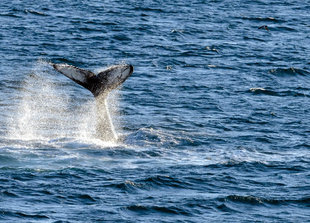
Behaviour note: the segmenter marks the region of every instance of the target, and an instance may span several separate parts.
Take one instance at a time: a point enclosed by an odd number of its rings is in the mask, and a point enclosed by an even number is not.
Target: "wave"
[[[164,13],[168,11],[166,11],[162,8],[158,8],[144,7],[136,7],[135,6],[134,11],[139,11],[143,12],[143,15],[141,16],[147,16],[146,12],[147,14],[148,12],[150,13],[154,12],[152,13]],[[169,13],[171,13],[170,10]]]
[[[180,208],[175,206],[170,206],[148,205],[131,205],[124,208],[130,211],[135,212],[136,212],[139,214],[162,214],[181,215],[188,215],[188,216],[192,215],[190,211],[185,210],[184,208]]]
[[[49,219],[49,217],[45,215],[39,214],[32,214],[19,211],[11,211],[0,209],[1,214],[0,219],[6,220],[6,218],[11,218],[9,219],[16,218],[17,223],[19,221],[24,221],[20,219],[37,220],[44,220]]]
[[[169,176],[165,176],[157,175],[159,176],[155,176],[144,179],[143,182],[147,184],[148,185],[164,187],[165,188],[169,187],[178,188],[184,188],[184,187],[187,183],[183,181],[181,181],[175,178]]]
[[[275,22],[277,23],[282,22],[286,22],[283,20],[278,18],[270,17],[251,17],[243,16],[245,17],[241,17],[241,19],[246,20],[261,22]]]
[[[263,88],[250,88],[248,92],[253,93],[259,95],[267,95],[272,96],[285,97],[289,96],[294,97],[310,97],[310,95],[303,92],[294,91],[294,90],[276,91]]]
[[[223,198],[219,198],[218,200],[222,202],[226,202],[229,201],[239,203],[254,205],[262,205],[266,204],[275,205],[294,204],[304,204],[309,205],[310,201],[310,197],[302,197],[298,199],[281,199],[265,198],[254,196],[248,195],[250,196],[234,195],[229,195]]]
[[[12,13],[3,13],[5,14],[1,13],[0,16],[1,17],[10,17],[15,18],[19,18],[21,17]]]
[[[306,71],[307,70],[291,67],[289,68],[277,68],[269,70],[269,74],[270,73],[277,76],[293,76],[300,75],[305,76],[310,74],[310,72]]]
[[[74,204],[91,205],[96,203],[97,201],[98,200],[88,194],[81,194],[75,193],[77,194],[72,194],[68,196],[59,195],[55,196],[63,203],[70,204]]]
[[[33,10],[29,10],[27,9],[23,11],[27,14],[30,14],[38,16],[48,16],[48,15],[42,12],[37,11]]]
[[[4,155],[0,154],[0,167],[4,166],[5,165],[11,165],[15,163],[18,163],[18,159],[17,159],[13,157],[8,155]]]
[[[7,190],[4,190],[0,191],[0,196],[3,197],[8,197],[13,198],[20,197],[18,195],[14,193]],[[0,181],[1,183],[1,179]]]
[[[180,146],[190,145],[194,144],[193,140],[189,137],[183,134],[181,134],[177,136],[173,134],[166,131],[153,129],[154,128],[142,128],[137,131],[126,136],[125,143],[130,145],[147,146],[159,146],[163,147]]]
[[[11,11],[14,13],[30,14],[32,15],[39,16],[49,16],[43,12],[30,9],[25,9],[13,8]],[[18,15],[14,15],[14,17],[19,17]],[[43,9],[47,10],[49,9],[45,8]],[[10,15],[12,15],[11,12]]]

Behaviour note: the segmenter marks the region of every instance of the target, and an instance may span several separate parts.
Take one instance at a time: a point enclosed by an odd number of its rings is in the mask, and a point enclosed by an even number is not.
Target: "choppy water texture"
[[[0,222],[255,222],[309,222],[310,216],[310,152],[310,59],[310,2],[301,0],[269,1],[265,0],[247,1],[230,0],[206,1],[98,1],[15,1],[2,0],[0,4],[0,73]],[[122,140],[113,144],[95,139],[94,98],[89,92],[55,71],[48,65],[47,61],[70,64],[95,71],[116,63],[129,63],[135,66],[134,74],[109,99],[115,127]],[[257,29],[266,24],[270,30]]]

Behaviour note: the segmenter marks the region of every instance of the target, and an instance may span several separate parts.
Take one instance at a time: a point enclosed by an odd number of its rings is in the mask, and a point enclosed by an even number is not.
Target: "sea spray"
[[[15,114],[13,114],[10,122],[9,137],[28,140],[56,137],[62,137],[63,130],[67,127],[68,117],[62,114],[68,111],[67,103],[69,99],[67,96],[63,96],[63,92],[58,89],[57,80],[52,77],[46,70],[46,64],[39,60],[35,65],[31,73],[25,78],[21,84],[21,89],[18,93],[20,94],[19,100]]]
[[[93,97],[86,91],[74,89],[79,87],[72,86],[71,81],[64,76],[55,74],[53,70],[50,69],[48,64],[44,61],[38,61],[30,73],[21,84],[19,99],[15,112],[12,116],[8,124],[9,128],[8,137],[14,139],[30,140],[43,139],[48,140],[60,138],[75,138],[79,140],[96,141],[96,115],[96,103]],[[115,90],[106,100],[109,105],[107,108],[109,113],[113,134],[116,134],[114,129],[120,129],[119,125],[113,128],[114,117],[118,112],[118,103],[119,93]]]

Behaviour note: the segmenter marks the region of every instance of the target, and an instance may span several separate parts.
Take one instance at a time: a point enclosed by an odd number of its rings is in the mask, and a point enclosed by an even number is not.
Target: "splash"
[[[16,109],[9,122],[8,138],[24,140],[53,140],[61,138],[72,138],[76,140],[98,143],[98,139],[96,139],[96,103],[92,96],[86,91],[80,90],[78,86],[72,86],[71,80],[63,76],[54,73],[45,61],[38,61],[35,65],[30,75],[22,83],[21,89],[15,97],[18,101]],[[112,120],[118,112],[118,102],[119,94],[117,91],[107,98],[108,102],[111,106],[110,113]],[[116,130],[120,129],[118,125],[114,126]]]

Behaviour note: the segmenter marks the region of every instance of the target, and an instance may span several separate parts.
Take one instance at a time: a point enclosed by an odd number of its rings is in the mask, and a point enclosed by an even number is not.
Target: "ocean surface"
[[[43,1],[1,0],[0,9],[0,222],[58,222],[295,222],[310,222],[310,2],[299,0],[213,0],[167,1],[157,0],[135,1],[129,0],[119,1],[83,0]],[[134,66],[134,73],[123,85],[109,96],[109,107],[115,128],[120,138],[118,142],[104,142],[95,137],[96,113],[94,98],[90,92],[54,70],[47,62],[65,63],[98,72],[111,65],[127,63]]]

